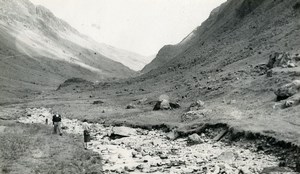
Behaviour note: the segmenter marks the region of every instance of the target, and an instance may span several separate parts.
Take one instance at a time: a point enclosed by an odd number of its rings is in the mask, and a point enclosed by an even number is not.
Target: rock
[[[160,104],[160,109],[165,110],[167,110],[171,108],[170,105],[169,101],[165,99],[163,99]]]
[[[204,107],[205,103],[203,101],[199,100],[195,102],[190,105],[188,110],[190,111],[194,111],[202,109],[204,109]]]
[[[190,168],[183,168],[181,169],[183,173],[193,173],[194,169]]]
[[[63,126],[62,125],[61,129],[65,130],[69,128],[67,126]]]
[[[180,127],[176,130],[179,134],[179,135],[183,136],[187,136],[194,133],[200,133],[204,131],[207,127],[207,124],[199,123],[196,123],[192,124],[188,124]]]
[[[253,173],[248,169],[250,168],[245,166],[239,169],[239,173],[237,174],[248,174]]]
[[[146,103],[148,99],[147,98],[143,98],[139,100],[138,100],[137,104],[145,104]]]
[[[202,117],[203,116],[196,114],[198,113],[194,111],[190,111],[185,113],[181,116],[181,122],[187,122],[196,120]]]
[[[113,127],[112,130],[112,135],[118,135],[124,137],[128,137],[134,135],[136,135],[137,134],[136,129],[131,128],[123,126],[119,127]]]
[[[134,171],[136,167],[134,166],[126,166],[124,167],[125,171],[132,172]]]
[[[181,107],[180,106],[178,103],[170,103],[170,107],[173,109],[177,109]]]
[[[157,101],[153,109],[154,110],[160,110],[160,106],[161,102],[159,101]]]
[[[126,106],[126,109],[132,109],[136,108],[136,106],[132,104],[130,104]]]
[[[136,151],[132,151],[132,158],[136,158],[137,154],[137,152]]]
[[[160,95],[158,101],[163,101],[164,100],[169,101],[170,99],[168,95],[164,94],[162,95]]]
[[[295,103],[295,101],[291,100],[287,100],[284,105],[286,108],[289,107],[293,106]]]
[[[180,105],[177,103],[170,103],[170,102],[166,100],[161,100],[163,101],[157,101],[153,109],[154,110],[162,110],[175,109],[180,108]]]
[[[222,131],[217,135],[217,136],[213,138],[214,141],[218,141],[222,139],[228,132],[228,130],[226,129]]]
[[[218,156],[218,160],[226,162],[231,162],[235,161],[238,156],[238,154],[232,151],[226,151],[222,153]]]
[[[284,102],[283,107],[284,108],[286,108],[294,106],[299,104],[300,102],[300,94],[298,94],[300,93],[296,94],[291,97]]]
[[[287,65],[288,68],[292,68],[296,67],[296,64],[291,62],[290,61]]]
[[[141,152],[142,150],[143,149],[139,146],[134,149],[134,150],[138,152]]]
[[[168,159],[168,155],[163,153],[164,154],[160,154],[159,157],[162,159]]]
[[[205,109],[201,109],[203,110],[191,111],[187,112],[182,115],[181,118],[181,122],[188,122],[196,120],[200,118],[203,118],[208,116],[212,111],[213,110]]]
[[[93,104],[103,104],[104,102],[100,100],[96,100],[98,101],[94,101]]]
[[[294,67],[296,66],[295,62],[296,64],[296,57],[294,56],[292,56],[288,53],[280,53],[276,52],[274,53],[269,56],[269,60],[267,66],[269,68],[279,67],[286,68],[290,66],[290,67]]]
[[[188,136],[188,142],[194,144],[198,144],[203,143],[203,142],[202,138],[197,134],[195,133],[193,134]]]
[[[300,84],[300,80],[294,80],[293,82],[286,84],[282,86],[278,89],[275,92],[278,101],[281,100],[287,99],[288,98],[294,95],[299,92]]]
[[[174,130],[170,132],[166,135],[169,140],[174,140],[179,137],[179,135],[177,131],[175,130]]]

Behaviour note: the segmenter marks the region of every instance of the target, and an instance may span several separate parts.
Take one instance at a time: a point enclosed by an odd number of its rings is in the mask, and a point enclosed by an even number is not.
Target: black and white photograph
[[[300,0],[0,0],[0,174],[202,174],[300,174]]]

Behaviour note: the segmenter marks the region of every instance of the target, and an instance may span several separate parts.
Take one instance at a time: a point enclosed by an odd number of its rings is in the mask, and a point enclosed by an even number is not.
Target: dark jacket
[[[61,122],[61,115],[59,115],[55,114],[54,116],[53,114],[52,121],[55,122]]]

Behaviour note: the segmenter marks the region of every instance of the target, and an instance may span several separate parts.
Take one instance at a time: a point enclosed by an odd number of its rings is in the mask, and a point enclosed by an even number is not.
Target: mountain
[[[272,0],[229,0],[212,11],[208,19],[199,26],[177,45],[168,45],[163,47],[158,53],[155,59],[142,70],[143,74],[154,70],[159,73],[177,69],[188,69],[192,67],[198,66],[204,69],[210,68],[219,69],[231,63],[244,59],[258,59],[261,61],[266,61],[262,58],[268,57],[269,52],[283,50],[290,51],[299,49],[299,39],[290,39],[293,38],[298,38],[299,28],[299,1],[286,0],[288,1]]]
[[[99,50],[98,50],[101,54],[106,56],[113,60],[121,63],[135,71],[139,71],[148,63],[149,58],[145,56],[132,52],[118,48],[113,47],[109,45],[102,43],[100,43]]]
[[[36,6],[27,0],[0,0],[0,84],[2,96],[7,96],[3,98],[10,98],[18,94],[14,91],[19,91],[19,95],[25,95],[21,91],[25,89],[31,91],[46,89],[57,87],[60,83],[69,78],[75,77],[87,79],[93,81],[114,77],[119,78],[124,78],[136,75],[135,72],[122,64],[111,59],[117,59],[120,61],[124,58],[123,62],[128,60],[132,64],[137,63],[132,68],[134,69],[144,63],[138,60],[139,55],[98,43],[87,37],[81,34],[64,21],[58,18],[50,11],[42,6]]]

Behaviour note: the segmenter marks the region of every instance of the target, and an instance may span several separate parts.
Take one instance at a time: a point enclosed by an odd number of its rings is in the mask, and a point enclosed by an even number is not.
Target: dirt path
[[[202,143],[194,145],[189,145],[186,138],[182,138],[172,141],[168,140],[164,132],[157,130],[150,131],[141,129],[136,129],[125,127],[105,127],[100,124],[91,124],[93,139],[89,144],[88,148],[102,155],[103,159],[103,170],[107,173],[120,173],[124,172],[133,173],[220,173],[224,172],[228,173],[237,174],[242,171],[244,173],[260,173],[266,167],[278,166],[278,161],[274,156],[266,155],[262,153],[254,153],[251,150],[232,145],[227,145],[221,142],[214,142],[204,134],[200,135]],[[27,116],[19,119],[19,122],[26,123],[37,123],[44,124],[47,117],[50,125],[51,118],[51,114],[47,108],[33,108],[26,110]],[[79,120],[63,118],[62,124],[64,133],[77,134],[82,134],[83,131]],[[114,132],[117,134],[129,135],[122,138],[112,139],[108,135]]]

